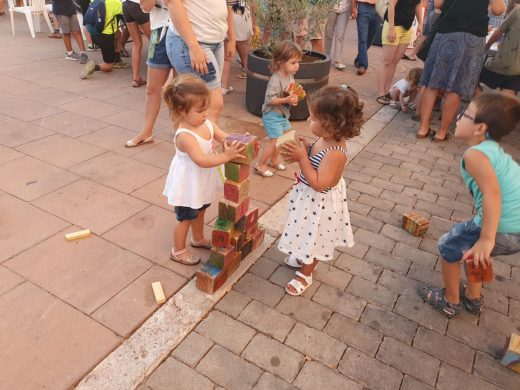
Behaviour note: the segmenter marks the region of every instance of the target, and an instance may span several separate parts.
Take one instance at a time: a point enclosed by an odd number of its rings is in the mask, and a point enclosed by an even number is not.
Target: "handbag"
[[[428,56],[431,46],[441,24],[445,21],[447,17],[454,8],[457,3],[457,0],[454,0],[452,5],[449,9],[442,13],[437,22],[433,27],[432,31],[426,38],[423,42],[420,49],[417,51],[416,55],[421,61],[425,62]]]
[[[379,15],[382,20],[383,20],[388,7],[389,1],[390,0],[377,0],[375,6],[376,13]]]

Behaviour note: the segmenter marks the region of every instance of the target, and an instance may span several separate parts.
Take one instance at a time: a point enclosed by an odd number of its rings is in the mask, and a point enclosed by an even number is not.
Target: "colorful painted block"
[[[239,221],[234,224],[234,230],[242,233],[245,231],[246,227],[246,218],[247,214],[241,218],[240,219]]]
[[[221,218],[217,218],[212,233],[212,246],[221,248],[229,246],[231,238],[233,231],[233,223],[225,219]]]
[[[249,196],[239,203],[232,202],[224,199],[219,202],[218,213],[218,217],[225,219],[234,223],[239,221],[243,217],[247,211],[249,206]]]
[[[229,276],[234,273],[239,266],[241,261],[241,252],[236,252],[232,262],[229,266],[227,270]]]
[[[242,232],[235,230],[232,235],[231,237],[230,244],[237,252],[240,251],[241,247],[243,246],[244,240],[244,235]]]
[[[258,229],[258,223],[257,221],[254,225],[246,229],[246,230],[244,233],[244,240],[246,241],[251,240]]]
[[[243,259],[248,256],[251,252],[253,247],[253,240],[251,239],[247,241],[245,241],[245,242],[241,249],[242,256],[242,260]]]
[[[263,229],[257,229],[257,230],[253,236],[253,250],[254,250],[260,246],[264,240],[265,236],[265,230]]]
[[[250,208],[245,215],[246,219],[245,224],[245,229],[251,228],[251,227],[256,225],[258,221],[259,215],[259,209],[256,207],[252,208]]]
[[[248,164],[241,164],[233,162],[229,162],[225,164],[225,175],[226,179],[231,180],[238,183],[242,182],[248,178],[250,172],[250,168]]]
[[[487,265],[485,269],[480,265],[476,268],[474,266],[473,259],[472,255],[466,259],[465,264],[465,270],[468,283],[488,283],[493,281],[494,276],[493,272],[492,263]]]
[[[251,180],[247,179],[240,183],[235,182],[230,180],[226,180],[224,184],[224,195],[225,199],[238,203],[242,201],[249,193],[250,181]]]
[[[238,157],[230,161],[241,164],[249,164],[258,157],[259,149],[259,143],[257,137],[252,135],[244,134],[231,134],[223,140],[225,142],[230,143],[234,141],[238,141],[239,145],[240,144],[246,147],[241,153],[244,157]]]
[[[224,284],[227,279],[228,273],[228,269],[221,269],[212,265],[207,263],[202,269],[196,272],[196,287],[200,290],[205,292],[208,294],[212,294],[220,288]]]
[[[519,373],[520,373],[520,335],[513,333],[508,339],[505,346],[504,351],[503,357],[501,361],[501,364]]]
[[[298,96],[298,102],[302,101],[305,98],[306,94],[305,90],[304,90],[302,85],[297,83],[291,83],[287,89],[287,92],[289,95],[294,94]]]
[[[229,246],[225,248],[219,248],[213,247],[210,253],[209,263],[214,266],[218,267],[225,270],[232,261],[236,251],[233,246]]]
[[[402,225],[403,229],[408,231],[415,236],[421,236],[425,234],[428,228],[429,224],[429,220],[423,217],[417,213],[412,211],[403,215]]]

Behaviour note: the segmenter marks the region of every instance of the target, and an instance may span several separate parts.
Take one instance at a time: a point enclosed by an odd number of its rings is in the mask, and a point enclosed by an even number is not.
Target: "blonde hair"
[[[295,57],[301,58],[303,54],[302,50],[299,45],[290,40],[284,40],[277,45],[274,52],[270,67],[272,72],[274,72],[280,69],[281,65]]]
[[[170,116],[173,120],[178,120],[183,113],[187,113],[196,105],[201,105],[205,107],[209,106],[210,100],[210,92],[207,86],[199,77],[189,74],[180,74],[173,79],[171,83],[163,87],[163,98],[169,110]]]
[[[411,69],[410,69],[406,77],[407,81],[411,83],[416,86],[418,85],[422,74],[422,68],[413,68]]]

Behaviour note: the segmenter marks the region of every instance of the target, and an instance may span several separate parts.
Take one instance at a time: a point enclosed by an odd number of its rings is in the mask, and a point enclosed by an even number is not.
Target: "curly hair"
[[[418,85],[422,74],[423,69],[421,68],[416,68],[418,67],[410,69],[407,75],[407,80],[412,84],[416,86]]]
[[[163,89],[163,98],[169,110],[170,116],[174,121],[179,119],[183,113],[187,113],[196,105],[201,105],[205,107],[208,107],[210,103],[210,92],[207,86],[199,77],[188,74],[180,74],[173,79],[171,83],[164,86]]]
[[[274,51],[270,67],[272,72],[276,71],[280,68],[282,64],[290,60],[295,57],[301,58],[303,54],[302,50],[299,45],[290,40],[284,40],[277,45]]]
[[[309,95],[309,107],[311,112],[322,125],[326,129],[330,132],[336,141],[343,139],[350,139],[359,135],[361,127],[363,123],[363,108],[364,104],[359,100],[358,93],[352,88],[345,85],[339,86],[332,86],[328,85]]]

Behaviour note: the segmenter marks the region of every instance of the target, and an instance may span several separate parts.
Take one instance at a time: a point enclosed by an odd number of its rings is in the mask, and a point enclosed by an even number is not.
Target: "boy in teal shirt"
[[[473,258],[471,266],[485,268],[491,264],[491,255],[506,255],[520,252],[520,165],[497,144],[503,136],[520,127],[520,101],[515,97],[495,92],[481,94],[471,102],[466,110],[459,115],[454,136],[465,142],[469,147],[464,154],[461,164],[462,176],[474,199],[477,215],[471,220],[454,225],[451,230],[439,239],[439,249],[445,288],[424,287],[419,290],[420,297],[447,317],[452,317],[464,308],[472,314],[477,314],[481,311],[483,300],[481,293],[482,283],[460,283],[460,263]]]

